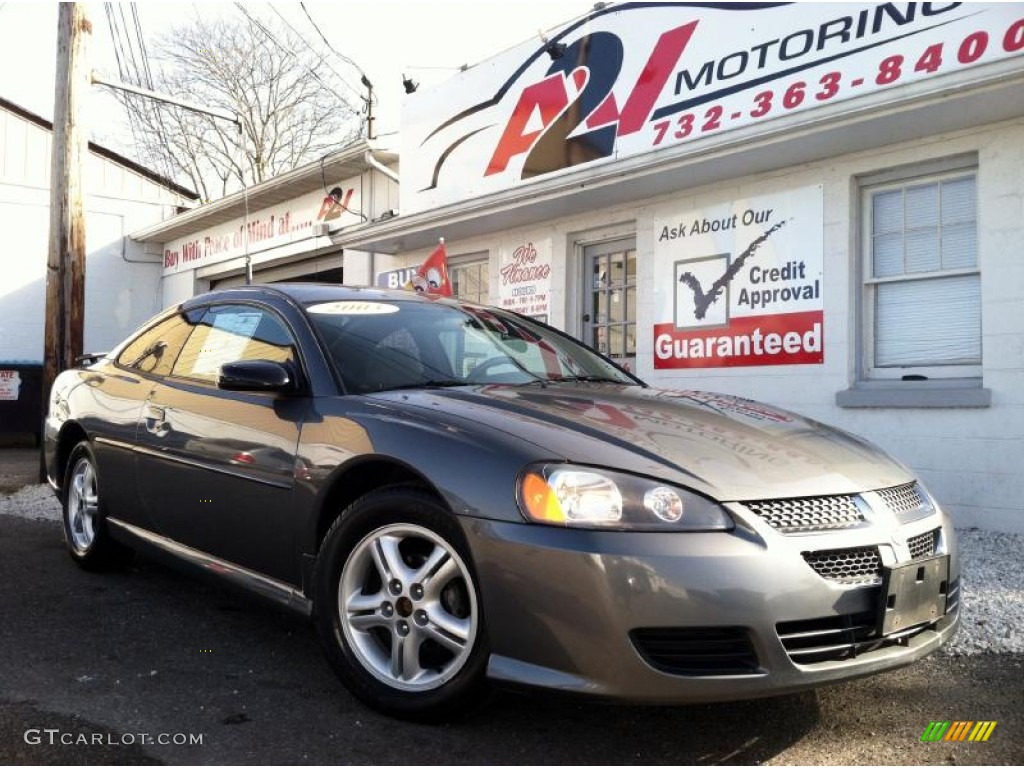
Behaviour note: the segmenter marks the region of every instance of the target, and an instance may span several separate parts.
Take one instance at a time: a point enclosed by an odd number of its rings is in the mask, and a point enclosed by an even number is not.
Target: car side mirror
[[[267,360],[245,360],[225,364],[220,367],[218,379],[218,388],[230,391],[253,391],[272,392],[289,391],[295,389],[295,381],[288,367],[280,363]]]

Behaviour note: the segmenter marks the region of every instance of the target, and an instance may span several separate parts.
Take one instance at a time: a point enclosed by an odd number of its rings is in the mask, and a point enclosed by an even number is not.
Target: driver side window
[[[195,316],[179,315],[166,319],[141,334],[122,351],[116,361],[119,366],[139,372],[161,376],[169,375],[177,358],[194,327],[195,322],[202,312]]]
[[[272,313],[259,307],[246,305],[222,305],[211,307],[202,318],[194,333],[190,336],[173,368],[172,375],[216,383],[221,365],[244,360],[267,360],[291,365],[294,371],[298,368],[294,340],[284,324]]]

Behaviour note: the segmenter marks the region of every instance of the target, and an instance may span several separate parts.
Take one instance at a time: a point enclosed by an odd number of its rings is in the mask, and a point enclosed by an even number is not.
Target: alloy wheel
[[[342,570],[338,594],[338,609],[346,641],[362,667],[389,687],[405,691],[428,691],[444,685],[462,669],[471,655],[478,627],[478,608],[470,570],[452,546],[434,531],[417,525],[401,523],[382,527],[370,533],[353,549]]]
[[[95,526],[98,507],[98,496],[95,470],[89,460],[83,457],[74,466],[68,491],[67,509],[68,513],[68,528],[74,549],[79,552],[85,552],[91,547],[95,539]]]

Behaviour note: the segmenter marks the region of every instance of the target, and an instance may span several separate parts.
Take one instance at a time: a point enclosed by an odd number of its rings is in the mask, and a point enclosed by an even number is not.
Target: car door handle
[[[143,415],[147,431],[159,437],[165,436],[170,430],[170,426],[166,419],[166,411],[163,407],[157,406],[147,403],[144,408]]]

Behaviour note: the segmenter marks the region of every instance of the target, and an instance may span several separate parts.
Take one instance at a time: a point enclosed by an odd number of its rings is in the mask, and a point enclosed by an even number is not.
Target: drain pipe
[[[378,161],[370,150],[367,150],[364,155],[364,161],[370,166],[377,170],[396,183],[400,183],[399,175]]]

